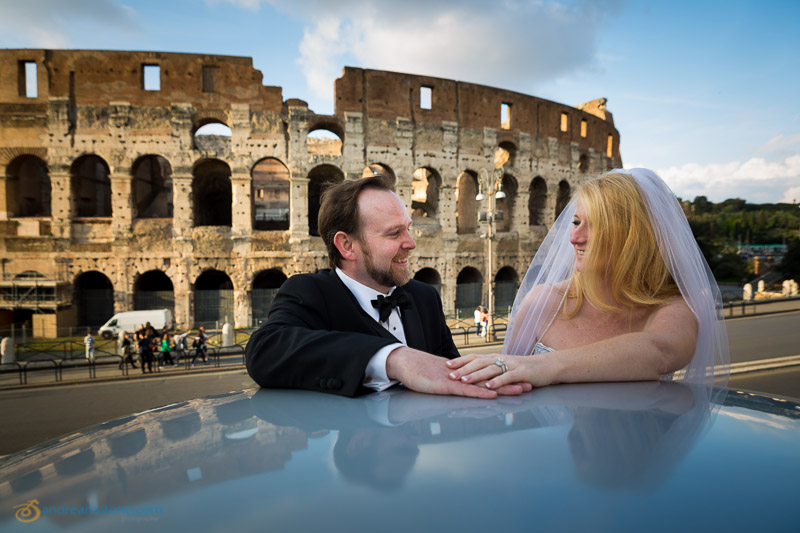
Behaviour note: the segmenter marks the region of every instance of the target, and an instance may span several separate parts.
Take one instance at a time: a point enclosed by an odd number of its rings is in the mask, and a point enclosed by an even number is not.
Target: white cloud
[[[495,2],[472,0],[431,2],[423,0],[342,0],[335,2],[320,0],[261,0],[307,24],[298,59],[310,90],[321,99],[332,102],[331,88],[344,63],[355,61],[355,66],[457,79],[517,90],[529,90],[535,85],[558,78],[579,69],[598,69],[597,40],[607,18],[616,11],[618,0],[598,2],[581,1],[568,3],[552,0],[510,0]],[[231,3],[248,7],[260,0],[227,0]]]
[[[715,202],[734,197],[744,198],[753,203],[791,202],[793,198],[800,200],[800,155],[795,154],[772,162],[760,157],[752,157],[748,159],[717,164],[702,165],[693,163],[661,169],[657,171],[679,197],[686,199],[692,199],[697,196],[705,196]]]
[[[140,30],[135,11],[116,0],[51,1],[47,0],[0,0],[0,34],[7,47],[14,43],[13,47],[63,48],[71,45],[69,34],[76,26],[86,22],[97,24],[109,29],[126,32],[132,32]]]

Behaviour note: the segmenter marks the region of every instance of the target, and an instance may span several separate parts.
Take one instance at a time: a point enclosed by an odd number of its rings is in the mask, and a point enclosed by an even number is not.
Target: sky
[[[795,105],[800,84],[800,9],[799,0],[661,0],[205,0],[0,0],[0,48],[39,48],[141,50],[248,56],[264,75],[263,84],[283,87],[283,98],[301,98],[317,114],[333,114],[333,82],[347,66],[421,74],[493,86],[572,105],[604,97],[620,134],[624,167],[652,167],[685,200],[702,195],[715,202],[740,197],[752,203],[800,201],[800,106]]]

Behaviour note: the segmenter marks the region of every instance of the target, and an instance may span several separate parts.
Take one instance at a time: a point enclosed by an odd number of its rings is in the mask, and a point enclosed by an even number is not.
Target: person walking
[[[122,358],[119,365],[119,369],[121,370],[125,361],[128,361],[132,368],[138,368],[133,358],[133,352],[134,352],[130,336],[128,332],[123,332],[123,338],[121,343],[122,353]]]
[[[92,330],[88,330],[85,339],[84,337],[85,351],[85,358],[92,363],[96,362],[95,361],[95,339],[91,331]]]
[[[195,354],[191,362],[190,366],[193,367],[195,361],[198,357],[202,357],[204,364],[209,365],[206,357],[207,345],[207,341],[208,337],[205,333],[204,327],[201,326],[198,331],[198,335],[194,338],[193,346],[195,349]]]

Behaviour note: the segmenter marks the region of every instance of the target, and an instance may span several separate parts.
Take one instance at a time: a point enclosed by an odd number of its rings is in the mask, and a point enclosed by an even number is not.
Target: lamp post
[[[503,219],[503,211],[496,209],[496,200],[505,198],[506,194],[502,191],[502,180],[504,172],[502,168],[495,168],[491,174],[485,168],[480,170],[478,181],[478,193],[475,201],[482,202],[488,198],[488,209],[479,211],[478,221],[487,223],[487,232],[480,235],[487,240],[487,273],[486,277],[488,285],[488,304],[489,312],[487,328],[487,342],[494,342],[496,338],[493,327],[494,308],[493,267],[493,255],[494,221]],[[487,188],[488,195],[483,194],[484,187]]]

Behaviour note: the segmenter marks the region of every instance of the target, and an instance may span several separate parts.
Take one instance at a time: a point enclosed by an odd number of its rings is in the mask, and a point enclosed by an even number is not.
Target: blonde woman
[[[513,307],[502,356],[469,355],[446,362],[452,378],[468,383],[484,383],[490,390],[511,383],[527,382],[539,387],[564,382],[679,380],[710,385],[727,383],[729,353],[722,315],[719,289],[695,241],[679,203],[662,179],[647,169],[614,170],[585,184],[559,217],[541,245],[522,284]]]

